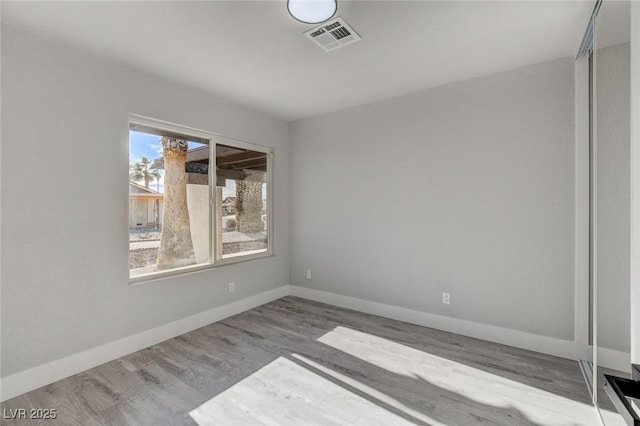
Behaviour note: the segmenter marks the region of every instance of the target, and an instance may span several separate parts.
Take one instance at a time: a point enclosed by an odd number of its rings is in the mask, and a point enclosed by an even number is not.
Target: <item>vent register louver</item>
[[[325,51],[328,52],[332,51],[361,40],[360,36],[340,17],[338,17],[327,22],[304,33],[306,37],[310,39]]]

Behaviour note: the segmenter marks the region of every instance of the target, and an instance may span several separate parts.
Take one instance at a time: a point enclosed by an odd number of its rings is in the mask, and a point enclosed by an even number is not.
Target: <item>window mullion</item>
[[[219,226],[217,216],[218,201],[217,176],[216,153],[216,143],[212,140],[210,140],[209,171],[209,191],[210,201],[209,205],[210,225],[209,241],[210,255],[210,263],[215,264],[218,257],[217,248],[218,243],[217,238],[219,232],[218,228]]]

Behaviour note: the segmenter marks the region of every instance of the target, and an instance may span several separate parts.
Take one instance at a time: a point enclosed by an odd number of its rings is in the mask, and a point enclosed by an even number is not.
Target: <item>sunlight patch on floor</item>
[[[297,354],[292,354],[292,356],[314,368],[340,381],[340,382],[352,387],[365,394],[377,401],[404,413],[416,419],[426,423],[432,426],[447,426],[420,412],[409,407],[388,395],[349,377],[324,366],[302,356]]]
[[[316,340],[389,372],[408,377],[423,380],[426,388],[431,387],[460,395],[469,400],[489,406],[507,408],[511,407],[520,411],[532,422],[543,425],[598,425],[599,421],[593,405],[583,403],[512,380],[474,368],[369,334],[339,326]]]
[[[618,412],[614,412],[601,408],[600,409],[600,413],[604,422],[605,426],[627,426],[627,424],[622,417]]]
[[[414,423],[316,374],[288,359],[281,357],[211,399],[189,413],[198,425],[241,425],[256,424],[279,425],[326,424],[343,425],[363,424],[372,425],[409,425]]]

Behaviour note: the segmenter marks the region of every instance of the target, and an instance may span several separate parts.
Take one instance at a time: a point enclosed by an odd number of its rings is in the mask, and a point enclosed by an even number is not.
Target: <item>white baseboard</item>
[[[11,375],[1,379],[1,401],[6,400],[54,382],[121,357],[204,326],[280,298],[290,294],[289,284],[258,294],[218,307],[115,341],[57,360],[26,370]]]
[[[291,286],[291,295],[384,317],[484,340],[538,352],[575,360],[591,358],[591,347],[571,341],[524,332],[460,319],[448,317],[400,307],[307,288],[298,286]]]
[[[296,296],[341,307],[475,338],[575,360],[591,358],[591,347],[574,342],[465,320],[442,316],[400,307],[297,286],[284,285],[277,288],[203,312],[106,344],[13,374],[1,379],[1,401],[6,400],[121,357],[204,326],[288,295]],[[630,354],[609,349],[601,348],[598,354],[598,365],[625,372],[630,369]]]
[[[459,319],[414,310],[318,290],[292,285],[290,294],[296,296],[341,307],[436,329],[493,342],[574,360],[592,360],[592,347],[571,341],[550,337]],[[623,352],[605,348],[598,348],[598,365],[624,372],[630,372],[630,353]]]

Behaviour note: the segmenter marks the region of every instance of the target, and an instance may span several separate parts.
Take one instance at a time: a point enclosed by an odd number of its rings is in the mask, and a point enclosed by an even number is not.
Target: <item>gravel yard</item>
[[[156,228],[132,228],[129,232],[130,237],[129,264],[129,270],[136,269],[154,265],[156,261],[158,249],[160,242],[161,234],[161,230]]]
[[[131,228],[129,231],[130,238],[130,242],[139,241],[147,241],[160,240],[161,236],[161,230],[158,228]]]
[[[130,228],[129,265],[130,270],[142,268],[154,265],[156,262],[158,249],[160,245],[161,234],[161,230],[156,228]],[[245,251],[267,249],[266,237],[266,233],[245,234],[237,231],[225,231],[223,234],[223,252],[225,256],[229,254]]]

